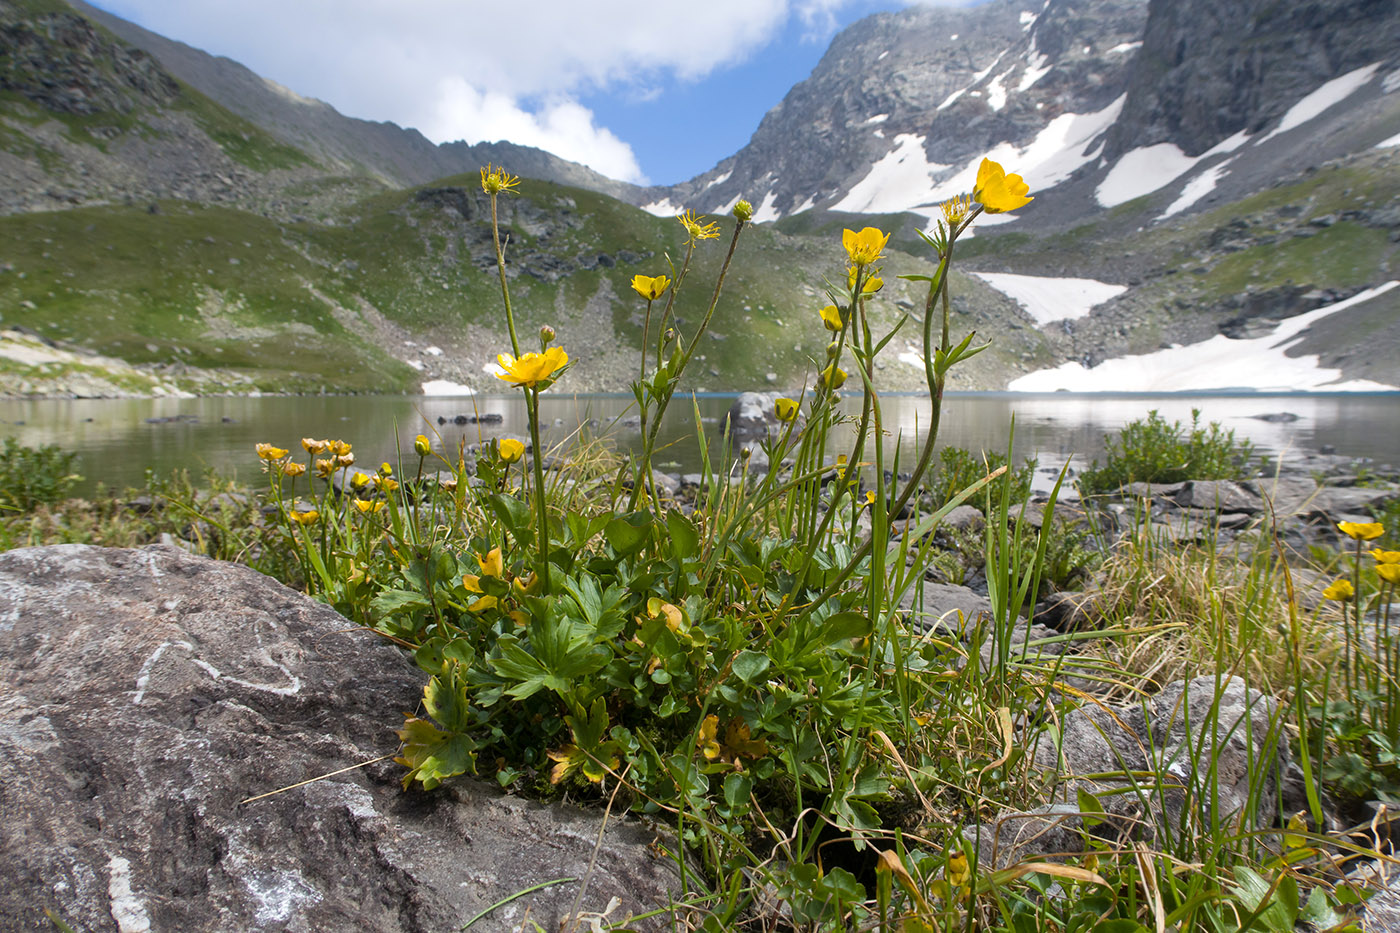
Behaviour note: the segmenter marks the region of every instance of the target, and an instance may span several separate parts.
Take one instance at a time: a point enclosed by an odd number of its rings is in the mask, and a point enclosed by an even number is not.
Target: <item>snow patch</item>
[[[710,213],[721,215],[726,215],[730,214],[737,203],[743,196],[740,194],[735,194],[726,204],[719,207]]]
[[[923,196],[932,186],[932,175],[947,169],[949,166],[929,162],[924,147],[925,137],[912,134],[897,134],[894,139],[894,148],[873,165],[867,175],[852,187],[841,201],[832,206],[832,210],[860,213],[882,213],[903,211],[913,204],[927,202]]]
[[[1128,286],[1101,282],[1093,279],[1050,277],[1003,273],[986,273],[974,272],[973,275],[1014,300],[1041,326],[1056,321],[1083,318],[1093,308],[1126,291]]]
[[[1031,87],[1052,70],[1053,65],[1048,63],[1048,58],[1040,52],[1034,52],[1028,58],[1026,69],[1016,89],[1019,92],[1023,92]]]
[[[1019,21],[1023,28],[1024,29],[1028,28],[1037,20],[1037,14],[1026,11],[1022,11],[1019,16]]]
[[[764,197],[761,203],[756,209],[752,218],[753,222],[758,223],[773,221],[780,219],[783,214],[774,207],[776,200],[776,193],[771,189]]]
[[[865,124],[876,124],[885,122],[889,118],[889,113],[881,113],[873,116],[864,121]]]
[[[1008,387],[1011,391],[1032,392],[1070,391],[1085,392],[1165,392],[1252,389],[1263,391],[1384,391],[1398,388],[1366,380],[1337,381],[1342,371],[1320,366],[1317,355],[1290,357],[1286,353],[1302,332],[1324,318],[1370,300],[1400,285],[1400,281],[1391,281],[1340,302],[1285,320],[1272,334],[1253,339],[1230,339],[1221,334],[1199,343],[1109,360],[1089,370],[1077,362],[1068,362],[1056,368],[1035,372],[1014,380]]]
[[[1377,144],[1375,148],[1387,148],[1396,146],[1400,146],[1400,133]]]
[[[1007,99],[1007,90],[1001,82],[1010,74],[1013,69],[1009,69],[1000,74],[989,83],[986,90],[988,106],[995,111],[1000,111],[1005,106]]]
[[[662,217],[672,217],[680,213],[680,209],[672,204],[668,198],[642,205],[641,209],[655,216]]]
[[[729,179],[732,175],[732,168],[730,171],[726,171],[709,182],[703,190],[707,190],[723,183]]]
[[[1227,166],[1233,161],[1233,157],[1206,169],[1186,183],[1178,197],[1157,219],[1161,220],[1186,210],[1215,189],[1219,180],[1227,174]]]
[[[1096,200],[1102,207],[1114,207],[1158,190],[1190,170],[1196,165],[1198,158],[1186,156],[1180,148],[1170,142],[1137,148],[1123,155],[1100,184],[1095,193]]]
[[[1400,70],[1397,70],[1387,75],[1383,80],[1382,85],[1383,92],[1388,94],[1400,88]]]
[[[470,387],[445,380],[431,380],[421,384],[421,393],[426,396],[467,396],[475,394],[475,390]],[[495,363],[486,365],[483,369],[492,375],[505,372]]]
[[[420,360],[405,360],[406,364],[418,371],[421,372],[425,370],[425,364]]]
[[[1141,47],[1143,43],[1140,41],[1133,41],[1135,42],[1122,43],[1107,50],[1106,54],[1125,54]]]
[[[810,196],[796,207],[791,210],[788,216],[792,216],[811,209],[815,204],[813,196]]]
[[[1359,89],[1371,80],[1380,66],[1379,62],[1355,70],[1325,83],[1292,106],[1282,119],[1278,127],[1259,139],[1257,143],[1262,143],[1274,137],[1297,127],[1315,118]]]

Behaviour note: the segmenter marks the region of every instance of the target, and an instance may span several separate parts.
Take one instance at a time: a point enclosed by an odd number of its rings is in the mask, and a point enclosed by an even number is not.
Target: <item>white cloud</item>
[[[503,94],[479,91],[457,76],[443,79],[433,100],[433,112],[419,128],[429,138],[439,142],[462,139],[470,143],[503,140],[543,149],[584,164],[609,177],[640,183],[646,180],[631,148],[608,129],[596,126],[593,113],[573,100],[558,98],[542,105],[534,113],[523,109],[515,100]]]
[[[526,0],[509,3],[466,0],[249,0],[234,4],[221,0],[96,0],[100,6],[164,35],[233,59],[301,94],[327,101],[347,115],[416,127],[436,142],[506,140],[541,147],[615,177],[638,181],[643,178],[629,146],[577,101],[586,93],[609,89],[649,94],[665,77],[696,82],[717,69],[746,60],[769,44],[795,16],[815,38],[828,38],[842,9],[858,12],[909,5],[910,0],[707,0],[703,4],[648,0]]]

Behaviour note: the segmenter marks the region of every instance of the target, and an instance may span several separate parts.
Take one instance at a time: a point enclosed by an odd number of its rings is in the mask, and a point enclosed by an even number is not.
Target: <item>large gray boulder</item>
[[[651,856],[652,829],[617,817],[605,828],[595,868],[589,872],[603,814],[518,800],[477,781],[457,780],[431,793],[400,789],[401,768],[389,761],[343,770],[396,752],[396,723],[418,705],[423,676],[400,652],[327,608],[251,570],[161,546],[126,551],[67,545],[0,554],[0,900],[0,929],[52,930],[44,909],[86,933],[230,930],[323,931],[441,931],[457,929],[491,905],[543,882],[590,878],[580,909],[599,913],[616,897],[612,921],[665,903],[678,884],[669,861]],[[511,900],[475,923],[472,931],[519,930],[526,917],[554,931],[581,889],[573,880]],[[256,801],[247,799],[337,771],[330,777]]]

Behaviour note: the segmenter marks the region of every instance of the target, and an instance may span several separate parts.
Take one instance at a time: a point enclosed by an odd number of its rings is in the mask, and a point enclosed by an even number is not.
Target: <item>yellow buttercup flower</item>
[[[513,438],[503,438],[498,443],[499,455],[504,463],[513,463],[519,461],[523,456],[525,449],[523,442]]]
[[[883,279],[878,276],[879,269],[871,269],[862,285],[861,291],[863,295],[873,294],[881,290],[884,284]],[[854,289],[859,267],[851,266],[848,270],[848,289]]]
[[[330,451],[338,457],[349,455],[352,449],[352,445],[342,440],[328,441],[323,442]]]
[[[670,280],[664,275],[652,277],[637,275],[632,278],[631,285],[636,292],[649,301],[654,301],[662,295],[670,285]]]
[[[324,451],[328,445],[328,441],[306,437],[301,440],[301,444],[308,453],[313,455],[318,454]]]
[[[502,552],[500,546],[492,549],[484,556],[478,555],[477,560],[483,576],[496,577],[502,577],[504,570]]]
[[[941,207],[945,220],[950,230],[959,226],[971,211],[971,201],[966,195],[959,195],[943,203]]]
[[[1392,584],[1400,584],[1400,563],[1386,563],[1382,564],[1378,564],[1376,568],[1377,574],[1385,581]]]
[[[1336,601],[1347,601],[1354,597],[1355,589],[1351,581],[1344,579],[1338,579],[1323,590],[1322,594],[1326,599]]]
[[[485,167],[480,169],[481,186],[483,191],[491,196],[504,191],[509,191],[519,185],[520,178],[507,174],[501,167],[493,168],[490,163]]]
[[[822,381],[829,389],[834,390],[838,389],[844,384],[848,377],[847,373],[843,370],[837,367],[833,362],[821,371],[821,377]]]
[[[376,513],[383,509],[385,505],[383,501],[355,499],[354,502],[355,507],[362,513]]]
[[[825,327],[832,332],[838,332],[842,330],[844,326],[839,309],[834,305],[829,305],[819,309],[819,315]]]
[[[1364,523],[1359,523],[1344,521],[1337,523],[1337,528],[1343,533],[1356,540],[1374,540],[1384,534],[1384,525],[1378,522]]]
[[[852,263],[857,266],[867,266],[878,260],[890,236],[874,227],[867,227],[858,233],[849,229],[843,231],[843,244]]]
[[[319,511],[312,509],[303,511],[294,509],[289,511],[289,516],[292,521],[304,526],[308,526],[316,523],[319,519]]]
[[[257,443],[255,447],[256,452],[259,457],[264,460],[278,460],[287,456],[289,452],[287,449],[280,448],[268,443]]]
[[[357,489],[362,488],[370,481],[370,477],[362,472],[356,471],[351,478],[351,486]]]
[[[541,353],[527,352],[517,358],[509,354],[499,354],[497,360],[504,373],[497,373],[497,378],[516,386],[533,388],[549,379],[568,362],[568,354],[561,347],[550,347]]]
[[[945,868],[945,877],[949,884],[957,888],[964,886],[970,879],[970,866],[966,855],[961,848],[953,848],[948,852]]]
[[[691,241],[716,238],[720,235],[717,223],[701,224],[692,211],[688,210],[677,216],[678,222],[682,225]]]
[[[287,462],[279,465],[280,471],[285,475],[291,477],[299,476],[306,473],[307,469],[305,464],[293,462]]]
[[[431,451],[431,443],[426,435],[420,434],[415,437],[414,444],[414,451],[421,457],[426,457]]]
[[[344,453],[346,454],[337,455],[335,459],[336,464],[341,467],[347,467],[353,465],[356,459],[354,453]]]
[[[797,415],[799,408],[798,403],[792,398],[781,397],[775,400],[775,414],[778,420],[785,423],[793,420]]]
[[[382,476],[391,476],[393,472],[393,467],[388,461],[382,462],[378,472]]]
[[[381,489],[387,492],[392,492],[398,489],[400,485],[398,481],[390,477],[377,474],[374,478],[374,482],[377,488]]]
[[[974,190],[973,199],[982,205],[987,213],[997,213],[1015,210],[1035,199],[1027,196],[1029,187],[1018,174],[1007,175],[1001,165],[989,159],[984,158],[979,168]]]
[[[1378,564],[1400,564],[1400,551],[1385,550],[1377,548],[1373,549],[1369,552]]]
[[[336,462],[332,459],[318,459],[315,463],[315,467],[318,477],[327,478],[336,470]]]

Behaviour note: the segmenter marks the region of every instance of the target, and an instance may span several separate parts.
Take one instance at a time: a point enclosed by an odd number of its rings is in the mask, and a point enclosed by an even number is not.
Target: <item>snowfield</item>
[[[974,272],[973,275],[1014,300],[1041,326],[1055,321],[1080,318],[1088,314],[1092,308],[1126,291],[1128,286],[1111,284],[1083,278],[1062,278],[1002,273],[984,273]]]
[[[1366,380],[1338,381],[1341,371],[1320,366],[1317,355],[1289,356],[1285,354],[1303,331],[1324,318],[1370,300],[1400,285],[1400,281],[1391,281],[1347,299],[1283,321],[1273,334],[1251,339],[1230,339],[1221,334],[1196,344],[1168,348],[1151,353],[1108,360],[1089,370],[1077,362],[1068,362],[1054,369],[1037,371],[1010,382],[1009,390],[1022,392],[1156,392],[1233,390],[1343,392],[1385,391],[1400,388]]]

